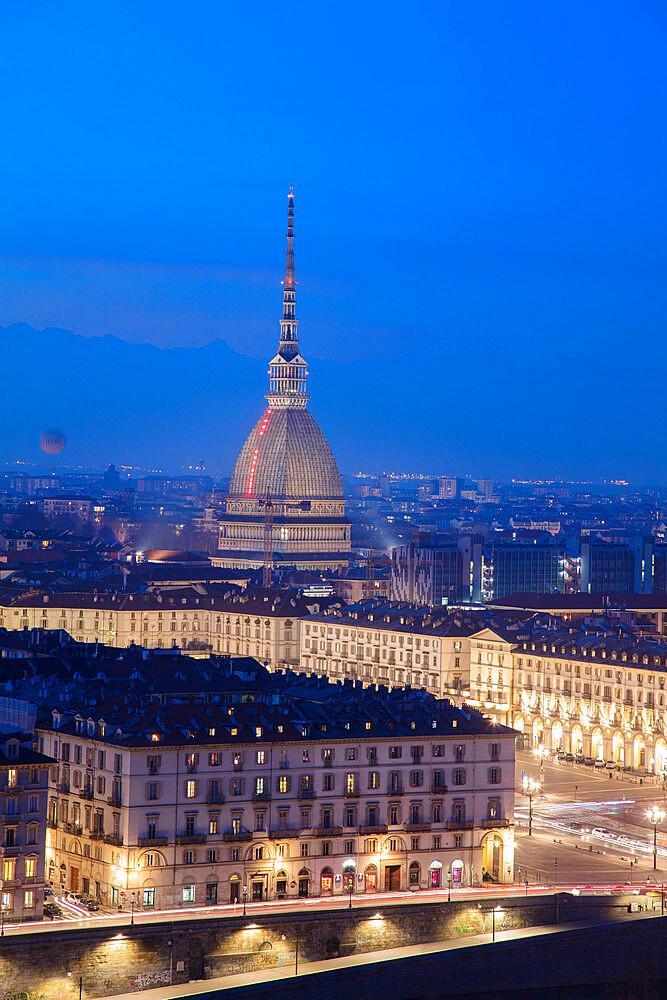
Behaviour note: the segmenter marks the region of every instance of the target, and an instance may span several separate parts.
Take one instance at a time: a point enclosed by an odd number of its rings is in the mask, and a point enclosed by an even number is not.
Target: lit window
[[[186,798],[194,798],[197,793],[197,782],[191,779],[186,782]]]
[[[25,875],[27,878],[31,878],[35,877],[36,873],[37,859],[31,856],[26,858],[25,863]]]
[[[195,902],[195,888],[194,884],[183,885],[182,898],[183,902]]]
[[[30,889],[25,890],[24,897],[24,908],[32,908],[34,905],[34,890]]]

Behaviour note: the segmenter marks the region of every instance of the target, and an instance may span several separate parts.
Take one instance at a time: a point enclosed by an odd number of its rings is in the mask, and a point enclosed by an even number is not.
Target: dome
[[[267,497],[306,500],[343,497],[340,475],[331,450],[319,426],[307,409],[286,407],[267,410],[254,427],[243,446],[236,462],[231,481],[229,495],[236,497]]]

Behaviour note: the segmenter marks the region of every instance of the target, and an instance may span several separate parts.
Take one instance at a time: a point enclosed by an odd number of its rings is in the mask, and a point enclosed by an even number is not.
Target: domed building
[[[266,577],[273,567],[294,567],[298,569],[336,569],[348,565],[350,557],[350,525],[345,515],[345,504],[340,476],[334,457],[324,435],[307,407],[309,397],[306,391],[307,365],[299,350],[296,311],[293,240],[293,195],[290,189],[288,215],[287,248],[279,348],[269,367],[268,406],[247,438],[235,464],[220,530],[219,563],[228,568],[264,568]]]

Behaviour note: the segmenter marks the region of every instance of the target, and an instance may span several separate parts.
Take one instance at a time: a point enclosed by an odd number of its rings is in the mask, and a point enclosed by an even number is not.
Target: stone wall
[[[8,996],[26,994],[32,1000],[78,1000],[79,975],[83,977],[83,998],[93,998],[153,986],[252,971],[283,964],[293,966],[297,944],[300,968],[307,971],[307,962],[407,945],[461,938],[492,930],[488,899],[481,911],[475,902],[402,904],[297,912],[273,913],[262,916],[194,919],[132,926],[70,930],[63,926],[39,934],[5,935],[0,948],[0,983]],[[533,926],[560,921],[606,919],[626,915],[631,899],[636,907],[638,897],[574,897],[563,893],[538,899],[496,898],[492,904],[503,908],[503,916],[497,923],[504,928]]]

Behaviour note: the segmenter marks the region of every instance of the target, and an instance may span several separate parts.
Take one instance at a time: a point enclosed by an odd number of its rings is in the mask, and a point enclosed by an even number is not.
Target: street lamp
[[[532,801],[535,794],[541,790],[541,786],[540,782],[533,778],[525,775],[523,779],[523,792],[529,799],[529,823],[528,836],[532,836]]]
[[[135,925],[134,924],[134,912],[136,900],[136,893],[134,890],[131,895],[131,926]]]
[[[646,814],[649,821],[653,828],[653,869],[657,870],[657,826],[662,823],[666,815],[665,811],[656,805],[652,805]]]
[[[79,975],[79,1000],[82,1000],[82,987],[83,979],[82,975]],[[71,978],[73,977],[73,973],[71,971],[67,971],[67,976]]]
[[[246,907],[247,901],[248,885],[244,884],[242,889],[243,895],[243,916],[246,917]]]
[[[493,907],[490,910],[486,909],[487,910],[482,909],[481,904],[478,904],[483,913],[491,912],[492,918],[492,942],[495,942],[496,923],[496,919],[501,920],[504,915],[503,909],[499,906]]]
[[[451,902],[451,892],[453,877],[451,868],[447,871],[448,891],[448,903]]]
[[[541,744],[536,748],[534,748],[533,753],[539,760],[540,768],[540,783],[544,784],[544,762],[549,753],[548,748]]]

